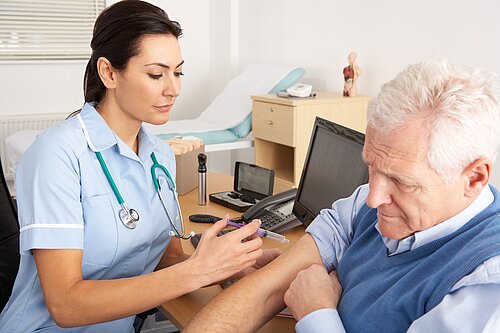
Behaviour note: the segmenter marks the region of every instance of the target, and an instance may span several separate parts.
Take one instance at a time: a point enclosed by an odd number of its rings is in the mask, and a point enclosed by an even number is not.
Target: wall
[[[19,114],[56,112],[68,113],[80,108],[83,102],[83,76],[87,61],[40,62],[15,62],[0,63],[0,114]],[[210,93],[206,88],[209,82],[210,73],[209,50],[210,41],[209,34],[209,0],[171,0],[167,1],[150,1],[164,8],[171,18],[180,22],[184,30],[184,35],[180,40],[183,56],[186,61],[184,72],[182,94],[172,112],[171,119],[182,119],[195,118],[206,106],[210,100]],[[117,2],[108,0],[107,5]]]
[[[163,7],[173,19],[178,20],[184,28],[184,36],[180,41],[185,63],[182,93],[173,110],[171,119],[195,118],[225,86],[228,80],[250,63],[279,63],[302,66],[307,70],[303,82],[312,83],[317,90],[341,91],[343,83],[341,71],[347,63],[346,56],[352,50],[358,51],[358,62],[364,72],[359,82],[359,94],[375,96],[382,85],[408,64],[430,58],[446,56],[452,61],[500,73],[500,47],[498,42],[500,2],[493,0],[472,1],[432,0],[410,1],[381,0],[367,1],[314,0],[310,1],[288,0],[251,0],[157,0],[151,2]],[[44,112],[68,112],[79,108],[83,102],[82,81],[85,63],[43,63],[14,65],[0,63],[0,114]],[[493,183],[500,187],[500,163],[495,163]],[[215,160],[223,161],[228,158],[216,156]],[[251,160],[252,156],[247,154],[243,159]],[[220,169],[224,162],[214,169]]]
[[[500,2],[493,0],[472,1],[468,0],[458,2],[451,0],[396,1],[392,0],[360,1],[318,0],[310,1],[288,0],[255,0],[239,2],[239,65],[242,69],[246,64],[254,62],[284,63],[304,66],[306,73],[302,81],[310,83],[318,90],[341,91],[343,86],[342,69],[347,63],[347,56],[351,49],[358,52],[358,63],[364,72],[359,81],[358,89],[360,94],[374,96],[378,93],[382,84],[387,81],[408,64],[436,57],[446,57],[453,62],[500,73],[500,44],[498,43]],[[492,183],[500,187],[500,162],[496,162],[494,169]]]

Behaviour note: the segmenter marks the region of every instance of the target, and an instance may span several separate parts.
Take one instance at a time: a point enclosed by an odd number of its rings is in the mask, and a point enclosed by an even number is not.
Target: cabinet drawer
[[[288,106],[254,101],[253,105],[252,118],[253,135],[255,137],[293,147],[295,146],[295,115],[293,106]]]

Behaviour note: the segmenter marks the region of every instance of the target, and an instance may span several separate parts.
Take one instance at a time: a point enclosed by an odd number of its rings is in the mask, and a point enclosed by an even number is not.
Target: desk
[[[163,304],[160,309],[175,326],[182,329],[200,309],[212,298],[222,291],[221,286],[213,286],[211,287],[206,287]],[[205,214],[209,214],[222,217],[228,212],[233,218],[242,214],[208,201],[206,206],[198,206],[198,193],[196,189],[182,196],[178,196],[185,223],[186,234],[192,230],[198,233],[202,233],[211,225],[202,223],[192,223],[189,219],[189,215],[196,213]],[[295,319],[289,318],[275,317],[258,331],[261,333],[270,333],[295,332]],[[223,174],[207,174],[207,193],[226,191],[232,188],[233,177]],[[300,226],[282,233],[293,243],[300,238],[304,233],[304,227]],[[281,244],[263,238],[263,247],[277,247],[285,251],[291,244]],[[182,243],[183,248],[186,253],[192,253],[194,249],[190,242],[183,240]]]

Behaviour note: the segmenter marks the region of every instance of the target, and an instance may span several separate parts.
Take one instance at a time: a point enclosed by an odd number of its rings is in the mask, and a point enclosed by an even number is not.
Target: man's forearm
[[[214,298],[207,306],[203,308],[183,331],[187,333],[194,332],[253,332],[262,326],[284,307],[283,296],[291,282],[299,271],[306,268],[315,263],[321,264],[319,252],[314,241],[310,235],[306,233],[292,248],[263,268],[244,278]]]

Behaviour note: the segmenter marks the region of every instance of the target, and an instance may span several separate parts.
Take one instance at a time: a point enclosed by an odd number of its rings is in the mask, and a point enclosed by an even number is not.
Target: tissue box
[[[188,137],[176,138],[178,137],[167,140],[167,142],[174,152],[176,160],[176,188],[179,195],[183,195],[193,190],[198,187],[198,154],[205,151],[202,139]]]

